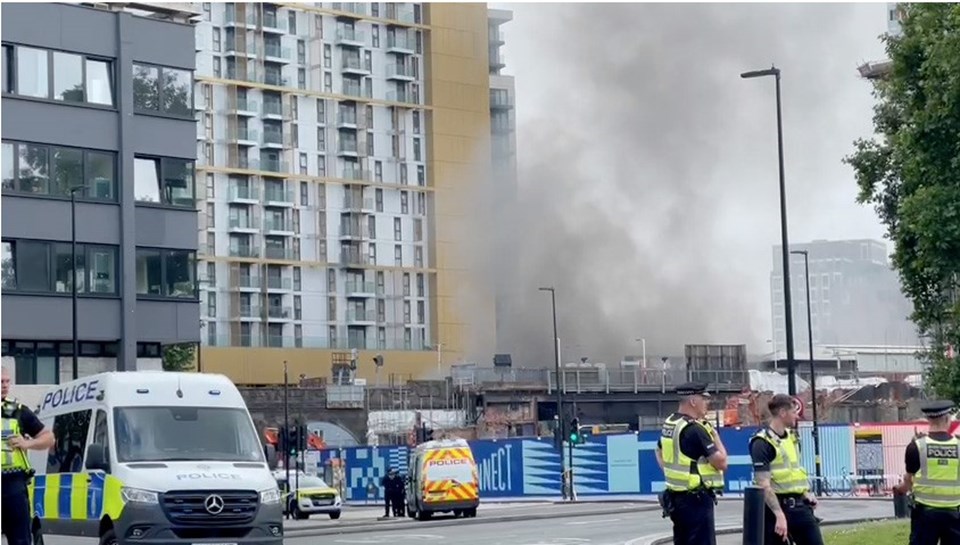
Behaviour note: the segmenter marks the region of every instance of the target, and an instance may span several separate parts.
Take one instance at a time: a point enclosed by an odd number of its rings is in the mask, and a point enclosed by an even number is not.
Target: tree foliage
[[[854,153],[844,160],[854,168],[859,191],[858,201],[862,204],[873,204],[894,245],[893,264],[899,275],[904,293],[912,300],[914,308],[912,318],[930,345],[925,356],[930,362],[928,381],[934,394],[960,401],[960,362],[947,356],[948,346],[960,351],[960,293],[957,282],[960,277],[960,4],[905,4],[901,36],[884,36],[884,40],[891,65],[888,73],[874,82],[874,118],[875,138],[856,140]]]
[[[191,371],[195,369],[195,355],[197,347],[195,343],[183,343],[179,344],[164,345],[162,352],[162,363],[164,371]]]

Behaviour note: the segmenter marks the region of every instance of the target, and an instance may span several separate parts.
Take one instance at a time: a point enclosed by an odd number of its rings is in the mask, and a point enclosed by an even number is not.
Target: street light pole
[[[796,395],[796,369],[794,351],[792,304],[790,285],[789,250],[787,222],[787,214],[785,185],[783,139],[781,97],[781,87],[780,82],[781,70],[773,66],[769,69],[746,72],[741,74],[742,78],[747,79],[774,76],[776,85],[776,95],[779,171],[780,208],[783,281],[786,348],[787,356],[788,380],[788,391],[791,396]]]
[[[72,376],[73,380],[79,379],[79,366],[78,361],[79,351],[78,328],[78,287],[77,254],[76,211],[76,192],[84,190],[84,186],[74,186],[70,188],[71,206],[71,258],[72,280],[71,285],[72,323]]]
[[[565,462],[562,450],[562,441],[564,437],[565,424],[563,414],[563,402],[562,391],[560,386],[561,380],[561,371],[559,351],[559,341],[557,325],[555,289],[552,287],[540,287],[540,291],[550,292],[552,305],[553,337],[553,341],[555,356],[556,384],[557,425],[560,439],[561,487],[563,490],[564,482],[564,476],[566,473]]]
[[[807,250],[794,250],[791,254],[803,255],[804,259],[806,288],[807,321],[808,333],[809,366],[810,376],[812,418],[813,422],[812,433],[814,444],[816,482],[815,487],[817,496],[822,496],[822,469],[818,422],[815,370],[815,361],[813,353],[812,326],[812,313],[810,297],[810,285],[809,256]]]

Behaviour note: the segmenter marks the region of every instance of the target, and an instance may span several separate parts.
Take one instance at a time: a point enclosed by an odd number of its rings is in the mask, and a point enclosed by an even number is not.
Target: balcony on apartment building
[[[280,16],[275,12],[264,12],[263,14],[261,27],[266,32],[281,34],[288,34],[288,26],[286,18]]]
[[[234,36],[236,37],[224,39],[223,50],[225,56],[245,56],[249,58],[254,58],[258,53],[260,49],[254,39],[247,40],[243,39],[238,36]]]
[[[235,141],[238,145],[251,147],[259,145],[259,131],[245,127],[239,127],[230,132],[230,140]]]
[[[386,76],[388,80],[405,81],[411,82],[416,81],[416,77],[413,72],[412,68],[405,64],[396,63],[387,65]]]
[[[355,56],[344,56],[342,60],[342,72],[346,74],[351,74],[363,76],[370,75],[372,71],[372,67],[370,63],[366,62],[357,55]]]
[[[230,315],[231,319],[237,319],[258,320],[262,318],[262,310],[260,305],[256,303],[242,303],[230,305]]]
[[[415,13],[412,6],[402,4],[386,3],[385,18],[396,21],[409,24],[415,24],[416,22]]]
[[[341,174],[340,178],[345,180],[362,181],[371,181],[371,175],[370,171],[364,171],[361,167],[345,166],[341,169]]]
[[[366,46],[365,37],[365,33],[354,28],[341,26],[342,27],[337,28],[335,42],[336,45],[343,46],[356,47],[360,48]]]
[[[270,173],[285,174],[289,172],[289,166],[287,162],[278,159],[264,158],[259,159],[255,158],[251,158],[241,155],[238,161],[238,168],[254,170],[260,171],[266,173]]]
[[[373,259],[365,253],[362,253],[358,250],[342,249],[340,255],[340,263],[349,266],[366,266],[375,264]]]
[[[357,211],[365,213],[375,213],[375,198],[365,198],[348,194],[344,194],[343,207],[344,210],[353,211]]]
[[[346,297],[351,298],[371,298],[377,296],[377,288],[375,282],[369,281],[348,280],[346,283]]]
[[[264,204],[271,206],[278,206],[289,207],[294,205],[295,199],[295,194],[293,190],[271,188],[269,187],[264,190]]]
[[[355,80],[344,78],[341,85],[341,94],[347,96],[361,98],[372,98],[372,93],[362,85]]]
[[[230,257],[249,258],[260,258],[260,249],[253,246],[247,246],[243,245],[235,246],[231,245],[229,248],[228,253]]]
[[[261,279],[258,275],[244,274],[240,274],[231,278],[230,287],[229,286],[230,291],[255,291],[261,289]]]
[[[514,108],[513,102],[508,91],[499,89],[492,89],[490,92],[490,108],[498,110],[506,110]]]
[[[271,321],[284,320],[292,320],[293,314],[291,308],[292,307],[268,305],[267,316]]]
[[[267,42],[263,48],[265,62],[266,61],[285,64],[292,62],[292,50],[288,47],[283,47],[279,44]]]
[[[241,186],[230,185],[228,188],[228,194],[227,203],[247,204],[254,204],[259,202],[260,193],[258,186],[249,186],[245,187]]]
[[[267,286],[268,290],[275,291],[275,290],[284,291],[292,291],[292,280],[289,278],[274,276],[267,276]]]
[[[376,310],[352,309],[348,309],[346,315],[346,321],[348,325],[376,325]]]
[[[341,156],[354,157],[359,156],[360,147],[356,138],[352,139],[339,138],[337,146],[337,154]]]
[[[282,149],[284,146],[283,132],[279,130],[264,130],[262,138],[260,142],[261,147],[272,149]]]
[[[257,69],[256,67],[250,66],[243,68],[232,66],[227,66],[225,73],[226,79],[246,82],[263,84],[284,87],[288,86],[288,78],[283,77],[279,71],[270,71]]]
[[[236,217],[230,217],[228,232],[246,233],[253,234],[259,232],[260,228],[260,222],[258,217],[249,215],[244,215]]]
[[[299,259],[292,248],[275,246],[266,246],[264,253],[264,258],[271,259],[293,261]]]
[[[408,31],[397,30],[393,32],[388,32],[387,41],[387,52],[397,54],[407,54],[411,55],[415,53],[416,44],[414,36]]]
[[[229,112],[240,116],[251,117],[256,117],[259,113],[259,104],[257,101],[247,98],[239,98],[227,108]]]
[[[294,233],[293,223],[290,218],[266,216],[263,221],[263,229],[266,234],[281,235],[287,235],[292,236]]]
[[[359,127],[357,111],[354,109],[343,108],[338,111],[337,118],[337,128],[355,129]]]
[[[274,100],[264,101],[262,115],[263,119],[283,120],[285,116],[285,111],[282,102]]]
[[[340,224],[339,237],[342,240],[361,240],[373,238],[370,234],[367,226],[354,223],[349,224]]]
[[[333,2],[333,9],[336,11],[343,12],[344,15],[339,16],[342,18],[345,16],[355,16],[359,19],[367,14],[367,8],[368,4],[362,3],[351,3]]]

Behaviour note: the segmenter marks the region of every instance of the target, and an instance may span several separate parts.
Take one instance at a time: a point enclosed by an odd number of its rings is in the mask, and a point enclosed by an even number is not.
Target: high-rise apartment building
[[[200,323],[195,271],[197,215],[194,193],[195,127],[192,80],[195,59],[193,14],[170,6],[114,4],[7,3],[2,6],[2,194],[2,353],[18,385],[51,384],[98,372],[159,366],[161,344],[198,343]],[[72,302],[73,289],[77,289],[77,365],[74,369]]]
[[[501,50],[506,41],[501,26],[513,20],[512,11],[491,8],[489,15],[488,41],[489,45],[491,141],[492,172],[493,188],[497,196],[494,213],[498,245],[497,256],[508,256],[512,253],[508,242],[510,233],[514,232],[517,196],[516,118],[515,113],[515,77],[501,73],[506,65],[505,57]],[[504,330],[509,327],[509,278],[516,278],[511,269],[516,261],[511,259],[498,260],[497,268],[501,271],[497,275],[496,296],[497,340],[505,338]]]
[[[471,278],[461,226],[470,211],[469,192],[489,183],[490,117],[486,5],[477,4],[343,3],[270,4],[264,3],[196,3],[203,16],[197,27],[197,153],[199,158],[202,337],[201,367],[225,373],[242,383],[280,382],[284,360],[291,375],[340,376],[356,361],[358,376],[373,379],[375,373],[420,377],[452,362],[493,353],[493,302]],[[383,370],[373,366],[376,354],[383,355]]]
[[[814,345],[918,345],[919,341],[915,325],[908,320],[913,307],[902,293],[896,273],[890,266],[885,243],[872,240],[845,240],[841,241],[814,241],[810,243],[790,245],[793,250],[807,250],[809,254],[813,341]],[[795,351],[806,354],[808,341],[806,296],[806,281],[803,255],[791,255],[791,285]],[[772,309],[775,349],[779,354],[786,351],[781,251],[778,245],[773,250],[773,269],[771,275]]]

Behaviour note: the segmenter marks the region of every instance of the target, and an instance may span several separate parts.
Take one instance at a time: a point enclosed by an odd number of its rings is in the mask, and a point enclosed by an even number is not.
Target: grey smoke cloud
[[[884,5],[511,4],[515,21],[506,26],[510,72],[517,75],[519,179],[519,201],[514,212],[502,201],[493,221],[507,226],[503,243],[515,260],[494,256],[509,288],[506,333],[498,341],[501,349],[513,354],[515,365],[547,365],[553,362],[549,295],[536,289],[549,284],[557,288],[561,346],[580,348],[563,353],[565,362],[583,356],[613,364],[626,354],[641,351],[634,338],[646,337],[648,355],[681,355],[685,343],[746,343],[755,352],[763,351],[770,336],[769,283],[772,245],[779,242],[776,137],[773,80],[740,80],[739,73],[776,64],[784,71],[783,88],[787,175],[791,241],[816,238],[879,237],[883,234],[871,210],[857,207],[851,172],[840,162],[855,137],[870,133],[870,87],[855,76],[858,62],[883,57],[877,37],[884,29]]]

